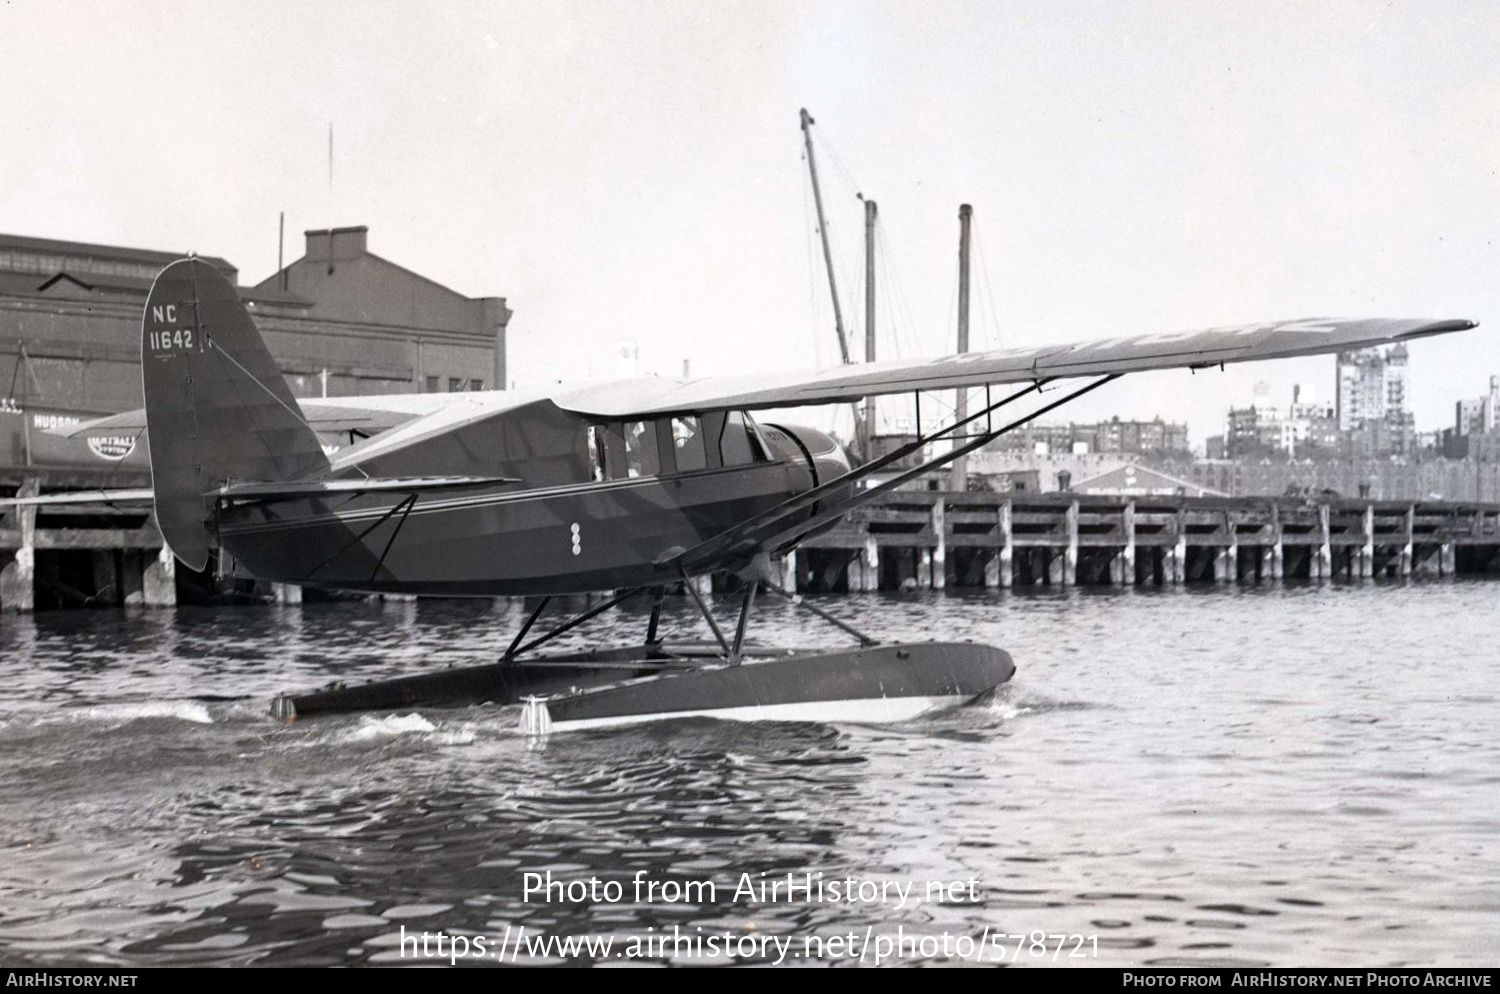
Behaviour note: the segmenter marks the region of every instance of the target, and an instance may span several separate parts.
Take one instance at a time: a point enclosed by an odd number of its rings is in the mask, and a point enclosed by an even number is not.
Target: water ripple
[[[0,621],[0,957],[10,964],[343,964],[398,961],[400,928],[495,936],[509,926],[569,935],[641,936],[673,926],[776,934],[1033,932],[1098,935],[1099,962],[1114,965],[1228,965],[1439,962],[1480,964],[1489,954],[1469,939],[1493,920],[1500,747],[1491,733],[1496,656],[1487,628],[1494,588],[1478,584],[1410,584],[1186,594],[1173,592],[848,597],[828,606],[890,638],[965,637],[997,642],[1017,658],[1016,680],[973,707],[904,726],[742,725],[696,720],[530,741],[517,733],[517,708],[478,707],[335,717],[277,725],[263,711],[271,693],[493,659],[521,618],[519,605],[432,603],[45,615]],[[751,907],[728,896],[739,874],[817,873],[911,882],[980,880],[977,900],[907,907],[793,903]],[[723,883],[716,900],[553,904],[522,900],[524,874],[550,870],[559,877]],[[781,644],[826,644],[838,633],[771,603],[761,632]],[[619,609],[569,644],[636,637],[645,617]],[[672,605],[666,620],[683,637],[709,636],[686,605]]]

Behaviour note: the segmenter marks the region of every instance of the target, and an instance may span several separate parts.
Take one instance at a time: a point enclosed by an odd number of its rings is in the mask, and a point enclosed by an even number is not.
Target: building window
[[[448,381],[448,388],[449,392],[460,392],[463,388],[463,382],[462,378],[454,377],[450,377]]]
[[[483,379],[474,378],[469,380],[469,390],[474,392],[483,391],[485,388],[485,384]]]
[[[439,378],[436,376],[426,376],[425,381],[424,392],[429,393],[434,393],[439,392]]]

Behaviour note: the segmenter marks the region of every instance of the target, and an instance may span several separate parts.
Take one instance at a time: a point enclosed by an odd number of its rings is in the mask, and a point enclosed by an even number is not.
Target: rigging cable
[[[988,298],[987,314],[994,333],[994,345],[996,349],[1004,348],[1004,344],[998,310],[996,306],[990,280],[989,271],[978,229],[978,223],[971,221],[975,244],[979,260],[985,294]]]

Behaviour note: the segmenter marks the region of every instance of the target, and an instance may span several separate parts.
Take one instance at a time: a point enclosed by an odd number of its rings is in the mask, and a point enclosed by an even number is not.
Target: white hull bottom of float
[[[997,648],[969,643],[924,643],[868,646],[843,651],[819,651],[733,665],[719,664],[550,693],[524,696],[521,731],[533,735],[618,727],[656,721],[706,718],[745,722],[807,722],[877,724],[901,722],[972,701],[1009,679],[1015,669],[1008,655]]]
[[[523,732],[534,736],[557,732],[609,728],[657,721],[702,718],[746,722],[812,722],[854,724],[882,724],[899,723],[962,706],[975,699],[975,695],[949,695],[937,697],[906,697],[829,701],[811,701],[787,704],[734,706],[688,711],[646,713],[557,721],[552,719],[546,699],[533,698],[525,702],[520,725]]]

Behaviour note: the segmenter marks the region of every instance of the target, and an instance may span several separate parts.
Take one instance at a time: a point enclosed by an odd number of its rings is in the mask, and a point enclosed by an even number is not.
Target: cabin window
[[[630,472],[630,459],[627,452],[626,426],[617,421],[589,426],[590,456],[596,480],[621,480],[637,474]]]
[[[723,412],[717,420],[718,448],[723,466],[737,466],[770,460],[753,425],[744,412]]]
[[[751,464],[771,461],[753,423],[741,412],[712,412],[701,416],[687,415],[648,421],[610,422],[587,426],[587,444],[592,480],[618,480]]]
[[[624,423],[623,428],[625,455],[626,476],[631,478],[657,476],[660,471],[660,461],[658,451],[656,427],[655,422],[633,421]]]
[[[604,426],[598,425],[590,425],[587,429],[587,447],[591,471],[591,479],[596,482],[606,480],[607,455]]]
[[[680,472],[685,472],[707,468],[707,459],[702,424],[697,416],[679,416],[671,419],[672,437],[676,470]]]

